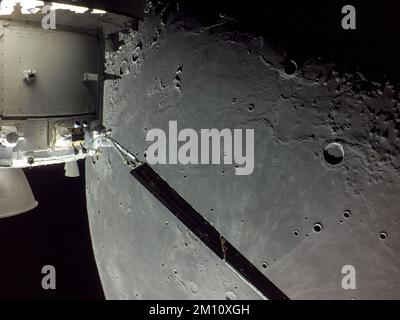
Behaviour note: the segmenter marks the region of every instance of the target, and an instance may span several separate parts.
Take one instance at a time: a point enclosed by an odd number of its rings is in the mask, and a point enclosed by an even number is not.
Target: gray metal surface
[[[83,82],[84,72],[99,74],[99,66],[98,59],[100,51],[100,44],[97,37],[68,32],[43,30],[40,26],[29,26],[22,23],[13,23],[2,21],[0,27],[1,38],[0,43],[1,60],[0,105],[0,111],[3,117],[8,118],[33,116],[37,117],[82,115],[94,112],[97,102],[97,85],[89,85]],[[27,84],[23,79],[24,70],[35,70],[38,78],[31,84]]]
[[[168,133],[168,121],[177,120],[179,129],[192,128],[197,131],[203,128],[255,128],[255,170],[251,176],[235,176],[233,165],[155,165],[155,170],[282,290],[292,299],[343,299],[400,298],[400,215],[400,183],[398,151],[399,131],[391,114],[398,119],[399,113],[390,84],[367,95],[352,91],[352,75],[340,75],[334,72],[334,66],[310,62],[301,66],[302,72],[289,76],[283,73],[281,62],[285,57],[260,38],[248,38],[242,42],[232,42],[229,33],[209,33],[206,27],[187,31],[177,22],[165,24],[157,17],[146,19],[140,30],[125,37],[126,45],[116,53],[108,56],[108,70],[124,74],[122,79],[109,84],[105,90],[105,126],[113,128],[115,137],[126,147],[142,156],[149,145],[145,140],[147,130],[159,127]],[[217,258],[142,187],[129,176],[126,168],[112,150],[107,150],[95,164],[87,160],[87,191],[90,226],[97,263],[107,298],[194,299],[257,298],[256,294]],[[345,153],[344,161],[336,166],[329,165],[324,158],[324,147],[332,142],[341,143]],[[344,276],[341,271],[344,265],[353,265],[356,269],[357,289],[344,291],[341,284]],[[320,233],[312,230],[316,222],[322,226]],[[383,230],[388,236],[384,241],[378,236]],[[343,216],[346,210],[351,212],[348,218]]]

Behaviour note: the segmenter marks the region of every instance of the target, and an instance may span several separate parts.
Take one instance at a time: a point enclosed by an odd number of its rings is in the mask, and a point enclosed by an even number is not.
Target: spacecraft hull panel
[[[39,26],[35,28],[21,24],[13,27],[6,24],[2,24],[2,37],[0,41],[1,63],[1,100],[0,110],[4,118],[72,116],[94,113],[96,107],[98,96],[96,83],[84,82],[84,73],[99,74],[99,64],[100,42],[97,37],[69,32],[43,30]],[[33,70],[35,78],[31,83],[24,81],[24,71]]]

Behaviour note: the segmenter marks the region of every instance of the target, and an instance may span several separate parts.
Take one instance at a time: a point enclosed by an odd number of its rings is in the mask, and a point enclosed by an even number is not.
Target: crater
[[[315,223],[313,226],[313,228],[314,232],[318,233],[322,231],[322,224],[320,223]]]
[[[324,147],[323,154],[324,159],[329,165],[336,166],[340,164],[344,161],[345,154],[344,149],[342,145],[338,143],[331,143]]]
[[[284,63],[284,67],[283,69],[285,74],[287,75],[291,75],[295,74],[297,70],[297,66],[296,62],[292,60],[289,60]]]
[[[382,240],[386,240],[388,236],[386,232],[384,231],[383,231],[379,233],[379,238]]]

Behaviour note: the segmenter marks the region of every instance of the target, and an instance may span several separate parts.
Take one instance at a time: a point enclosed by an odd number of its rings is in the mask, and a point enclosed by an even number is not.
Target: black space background
[[[356,0],[329,0],[311,1],[281,0],[277,1],[265,0],[228,1],[216,0],[192,0],[170,1],[160,0],[159,8],[165,8],[165,2],[179,2],[183,13],[182,19],[189,21],[188,17],[195,17],[203,23],[214,23],[222,13],[240,21],[232,27],[244,31],[264,35],[268,40],[284,48],[290,58],[294,59],[299,65],[308,57],[321,57],[323,61],[334,61],[351,70],[359,70],[377,81],[391,80],[399,89],[400,51],[400,1]],[[84,169],[83,162],[80,162],[81,178],[73,179],[64,177],[63,165],[51,166],[24,170],[40,205],[35,210],[29,213],[0,221],[0,299],[100,299],[104,298],[92,251],[86,207]],[[55,265],[57,272],[57,290],[44,291],[41,287],[41,267],[48,264]],[[355,5],[357,12],[357,30],[342,30],[341,25],[341,7],[347,4]],[[168,12],[176,5],[172,3]]]
[[[91,244],[86,207],[84,161],[79,161],[81,178],[68,178],[64,176],[64,165],[58,165],[25,169],[25,173],[30,183],[36,199],[39,203],[38,207],[32,211],[18,216],[0,220],[0,250],[1,254],[0,269],[0,299],[104,299],[103,293],[98,275]],[[56,290],[43,290],[41,286],[42,275],[41,270],[44,265],[53,265],[56,269]]]
[[[333,61],[338,64],[337,71],[342,67],[349,71],[359,70],[374,80],[380,82],[385,80],[400,81],[399,71],[400,67],[400,1],[396,0],[305,0],[301,1],[289,0],[247,0],[243,1],[221,0],[178,0],[174,1],[160,0],[160,9],[165,8],[165,3],[178,2],[183,13],[183,18],[190,16],[196,16],[200,21],[210,24],[215,23],[221,14],[234,19],[239,23],[232,23],[232,29],[262,35],[270,42],[284,49],[290,59],[294,59],[300,67],[306,57],[321,58],[321,63]],[[356,10],[357,30],[345,30],[340,26],[343,16],[341,12],[343,5],[353,5]]]

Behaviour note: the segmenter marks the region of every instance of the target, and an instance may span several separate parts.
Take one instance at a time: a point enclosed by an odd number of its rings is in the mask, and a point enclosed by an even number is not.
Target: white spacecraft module
[[[118,32],[135,26],[142,13],[142,1],[133,1],[129,8],[123,6],[122,1],[113,1],[113,5],[106,1],[60,1],[66,3],[74,3],[75,6],[51,2],[19,0],[15,1],[2,0],[0,4],[0,185],[2,192],[0,199],[0,218],[28,211],[37,205],[21,168],[70,162],[96,155],[102,139],[96,130],[101,126],[102,120],[103,86],[106,79],[111,76],[104,73],[104,63],[106,47],[111,50],[118,47]],[[126,12],[125,17],[113,12]],[[70,173],[70,165],[66,173]],[[17,181],[21,186],[16,187]]]

